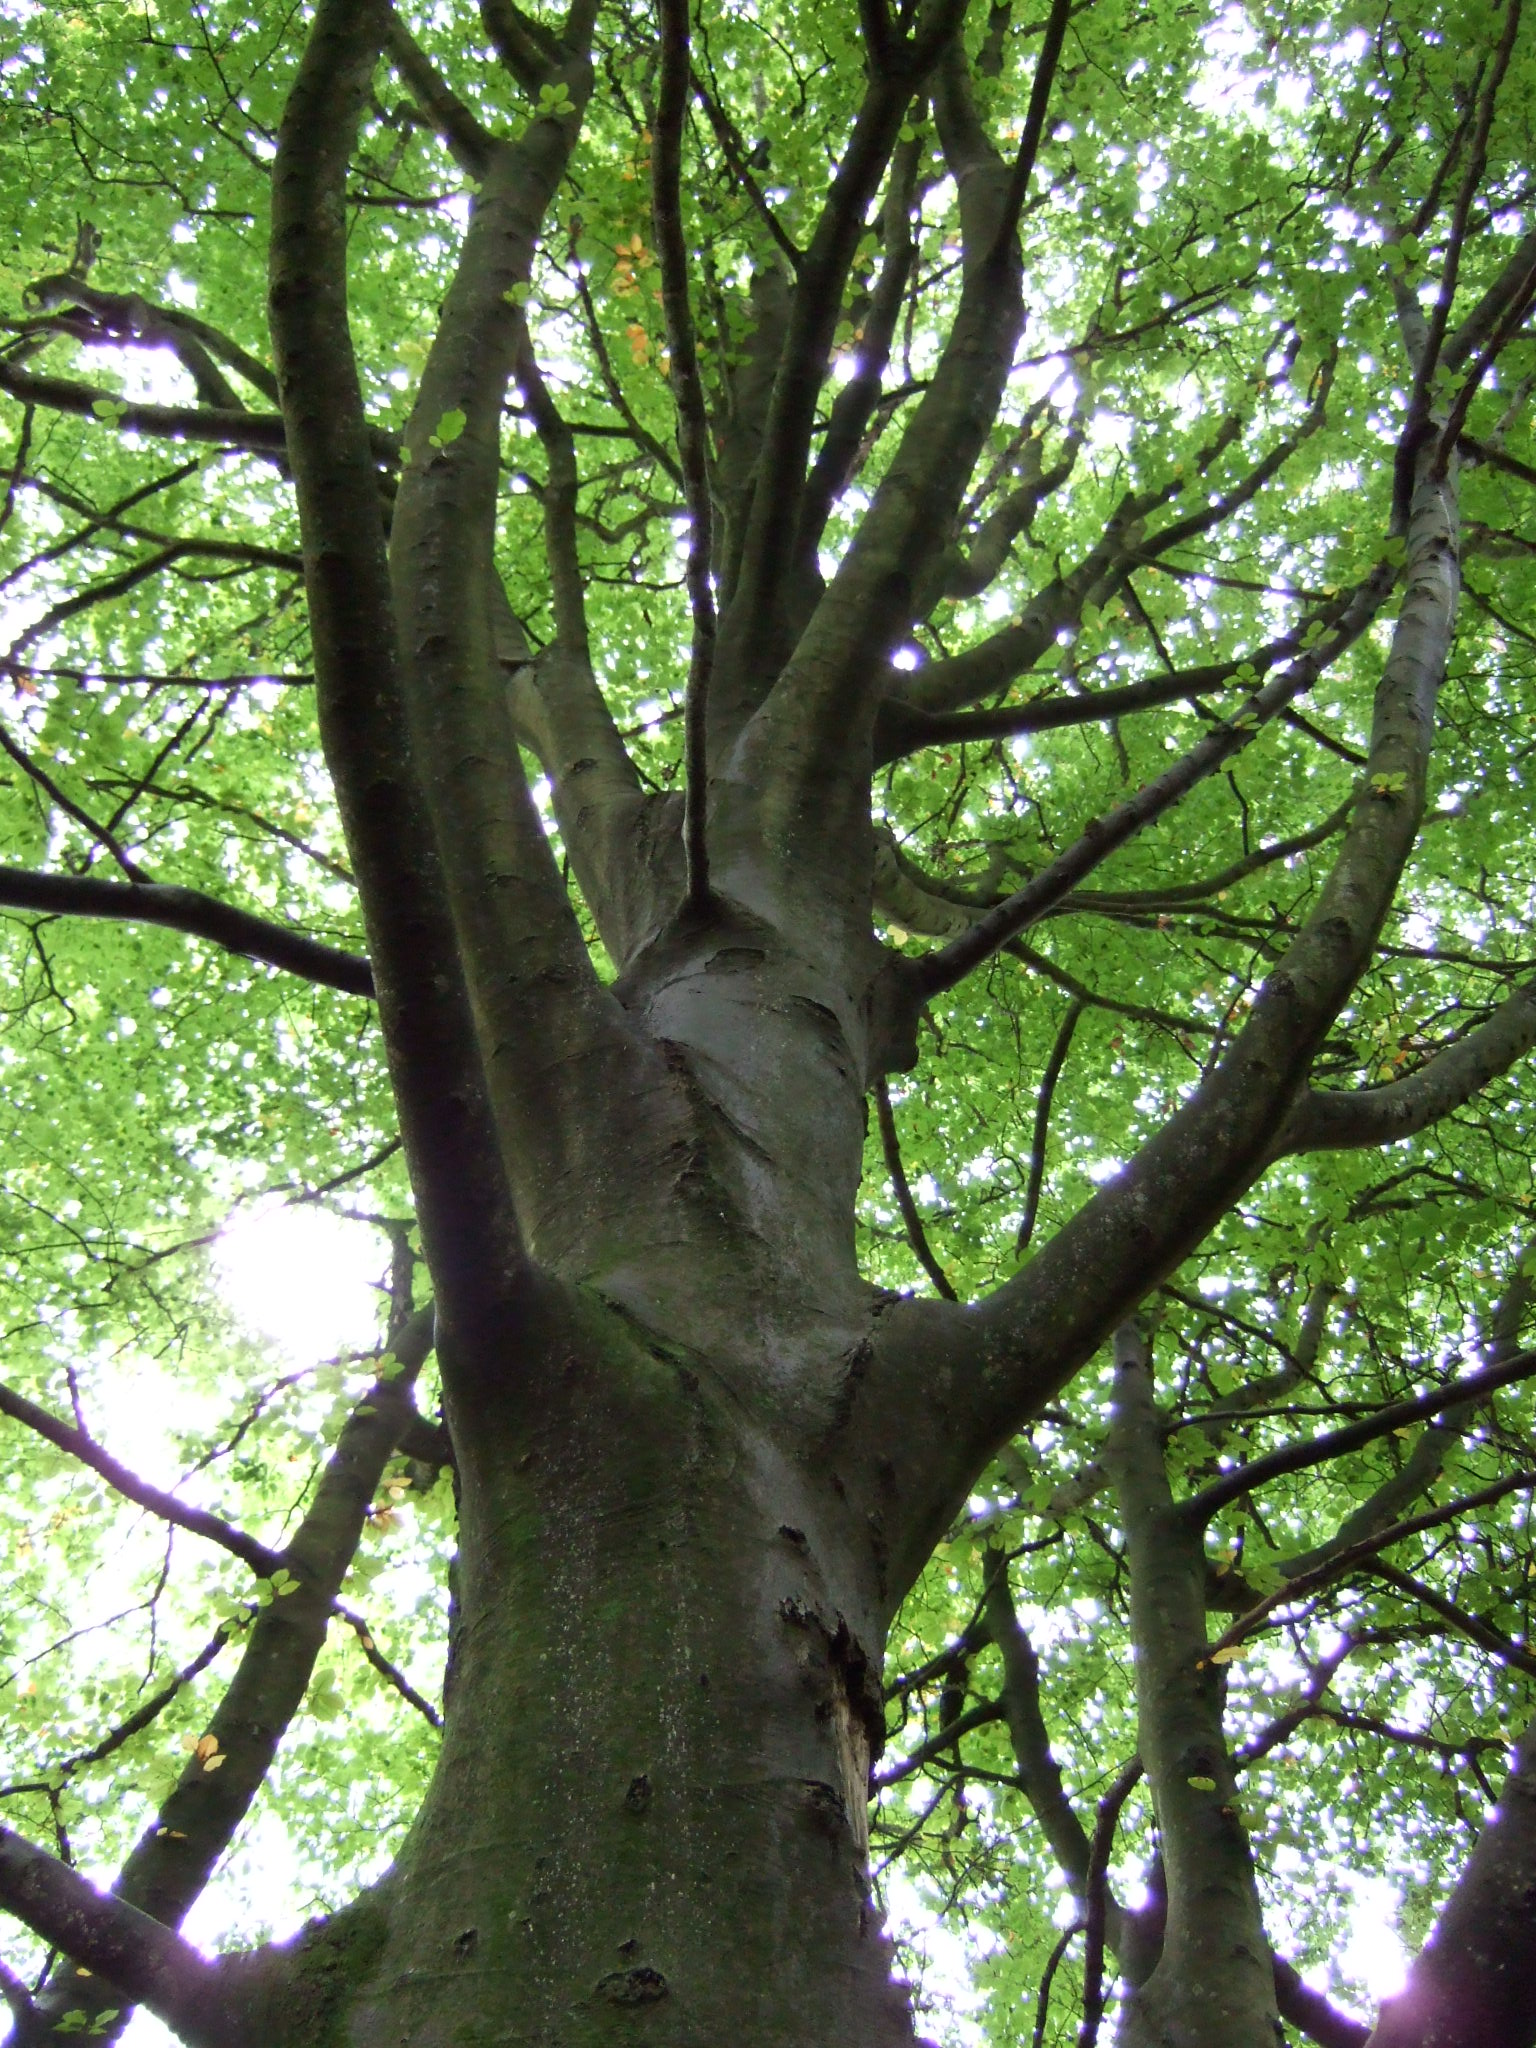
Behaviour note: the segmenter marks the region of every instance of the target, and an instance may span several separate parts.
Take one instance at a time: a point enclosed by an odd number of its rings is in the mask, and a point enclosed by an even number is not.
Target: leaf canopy
[[[1270,9],[1097,0],[1072,12],[1019,228],[1026,321],[946,548],[908,598],[875,745],[876,935],[905,961],[929,964],[1209,741],[1210,768],[932,999],[870,1136],[857,1225],[863,1273],[890,1291],[986,1296],[1108,1184],[1210,1073],[1317,900],[1351,817],[1416,801],[1410,770],[1368,764],[1372,714],[1407,560],[1399,451],[1419,408],[1459,476],[1464,581],[1419,832],[1390,913],[1311,1070],[1324,1097],[1403,1087],[1520,996],[1536,959],[1530,265],[1535,44],[1486,1]],[[250,4],[5,3],[0,366],[0,846],[8,869],[194,892],[356,956],[364,927],[317,728],[302,553],[264,309],[270,163],[304,39],[298,15]],[[5,1387],[278,1554],[384,1352],[428,1292],[372,1006],[193,932],[18,903],[3,917],[0,1291]],[[1225,1499],[1207,1527],[1213,1653],[1275,1946],[1365,2012],[1342,1940],[1360,1898],[1395,1898],[1413,1948],[1463,1865],[1530,1707],[1532,1395],[1518,1378],[1474,1406],[1421,1416]],[[531,269],[503,294],[532,349],[501,417],[494,558],[530,664],[562,635],[562,563],[579,576],[594,674],[645,791],[682,787],[691,622],[677,387],[650,190],[659,76],[652,10],[599,10],[590,98],[511,76],[472,9],[402,10],[424,70],[473,125],[581,124]],[[1078,1909],[1030,1762],[996,1600],[1004,1586],[1033,1642],[1043,1716],[1080,1834],[1137,1744],[1124,1550],[1103,1464],[1112,1368],[1097,1361],[980,1477],[897,1623],[872,1846],[920,1968],[934,1917],[964,1931],[973,1998],[928,2014],[946,2041],[1025,2039],[1047,1959]],[[1427,1126],[1277,1157],[1147,1302],[1174,1494],[1517,1353],[1535,1273],[1529,1072],[1509,1056]],[[156,1818],[187,1760],[223,1761],[207,1719],[248,1631],[297,1584],[171,1526],[6,1411],[5,1822],[105,1877]],[[858,9],[719,2],[696,17],[678,199],[725,574],[766,368],[856,148],[870,65]],[[193,1931],[250,1941],[343,1902],[387,1863],[431,1772],[454,1513],[442,1462],[401,1452],[386,1469],[313,1682]],[[1003,4],[967,13],[966,51],[913,97],[857,221],[826,329],[808,457],[836,468],[814,549],[820,583],[859,559],[961,314],[968,187],[1022,135],[1046,23]],[[422,372],[481,191],[461,138],[397,50],[377,69],[347,185],[348,320],[385,496],[479,430],[460,405],[419,413]],[[228,1217],[275,1200],[353,1217],[383,1288],[377,1349],[292,1362],[231,1317],[212,1250]],[[1149,1800],[1130,1790],[1109,1864],[1114,1894],[1135,1905],[1155,1857]],[[1076,2039],[1083,1971],[1073,1944],[1037,2041]],[[1455,346],[1418,382],[1413,361],[1437,318]],[[566,874],[600,976],[620,970]],[[523,734],[542,816],[563,855],[547,780]],[[1466,324],[1518,272],[1486,331]]]

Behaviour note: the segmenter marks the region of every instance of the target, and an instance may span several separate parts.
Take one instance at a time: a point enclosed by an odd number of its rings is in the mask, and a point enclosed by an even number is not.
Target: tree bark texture
[[[867,1779],[882,1728],[878,1673],[885,1618],[863,1505],[746,1407],[715,1360],[647,1339],[611,1308],[555,1315],[515,1413],[475,1416],[461,1469],[462,1545],[444,1748],[432,1790],[379,1902],[387,1932],[347,2020],[346,2040],[437,2048],[467,2040],[550,2043],[911,2041],[911,2028],[867,1889]]]
[[[1048,8],[1016,153],[1001,154],[976,108],[960,0],[859,8],[862,95],[806,245],[755,278],[756,327],[731,359],[731,418],[705,418],[682,235],[680,134],[689,105],[688,10],[660,9],[653,201],[679,425],[671,474],[690,507],[684,790],[644,788],[606,705],[586,623],[574,434],[539,369],[525,305],[594,82],[594,5],[577,0],[560,28],[487,0],[485,29],[526,105],[502,134],[481,125],[380,0],[320,0],[285,112],[273,173],[269,312],[280,417],[254,441],[287,466],[299,512],[319,729],[368,939],[365,961],[131,871],[125,883],[0,871],[0,904],[165,924],[376,1000],[430,1279],[460,1537],[441,1760],[392,1872],[343,1914],[212,1979],[171,1935],[244,1814],[308,1681],[373,1483],[335,1481],[346,1537],[292,1558],[304,1593],[257,1630],[218,1821],[150,1832],[120,1899],[167,1935],[128,1990],[215,2048],[911,2048],[915,2029],[869,1889],[866,1798],[883,1739],[881,1672],[891,1619],[985,1466],[1120,1329],[1109,1473],[1124,1535],[1143,1766],[1158,1815],[1168,1910],[1157,1940],[1113,1909],[1110,1947],[1137,1946],[1121,2048],[1274,2048],[1278,2006],[1305,2008],[1268,1951],[1208,1636],[1204,1522],[1247,1478],[1174,1500],[1145,1344],[1124,1320],[1280,1157],[1404,1138],[1465,1101],[1536,1043],[1529,989],[1403,1080],[1352,1093],[1314,1088],[1315,1062],[1375,956],[1432,795],[1431,748],[1461,588],[1456,434],[1426,410],[1404,448],[1391,549],[1251,659],[981,711],[1144,569],[1249,503],[1324,419],[1331,358],[1278,438],[1178,513],[1184,474],[1126,493],[1077,564],[1060,559],[1014,620],[977,646],[907,673],[894,660],[945,592],[982,592],[1083,443],[1076,421],[1052,480],[1032,472],[964,555],[965,499],[1007,388],[1026,311],[1019,231],[1072,7]],[[1064,904],[1106,858],[1218,774],[1346,654],[1374,663],[1369,745],[1350,797],[1293,847],[1338,846],[1177,1107],[1045,1244],[1033,1242],[1038,1169],[1016,1272],[978,1303],[893,1297],[860,1277],[854,1239],[869,1093],[914,1063],[925,1010]],[[1188,698],[1206,717],[1198,739],[1080,828],[1011,894],[926,896],[870,810],[874,768],[942,737],[993,739]],[[386,55],[474,189],[408,424],[382,441],[368,419],[348,322],[348,175],[379,62]],[[1532,1903],[1530,1744],[1450,1917],[1376,2048],[1530,2048],[1534,2008],[1511,1934]],[[855,475],[910,268],[916,107],[931,111],[960,220],[952,320],[846,548],[823,573],[824,527]],[[1064,1805],[1029,1648],[999,1577],[989,1599],[1023,1785],[1076,1889],[1102,1886],[1106,1865]],[[509,410],[539,443],[550,635],[535,651],[500,578],[496,551]],[[858,373],[816,420],[856,253],[883,187],[882,259]],[[86,1889],[16,1854],[0,1870],[50,1941]],[[1456,362],[1526,305],[1511,271],[1446,344]],[[887,897],[943,944],[914,957],[879,942],[873,913]],[[1203,480],[1241,435],[1234,416],[1192,465]],[[1242,677],[1242,708],[1218,718],[1200,700]],[[89,1950],[110,1967],[137,1925],[124,1920]],[[401,1438],[361,1424],[373,1475]],[[1044,1095],[1036,1147],[1077,1016],[1076,997]],[[548,777],[558,850],[539,810],[529,759]],[[303,1640],[261,1667],[261,1641]]]

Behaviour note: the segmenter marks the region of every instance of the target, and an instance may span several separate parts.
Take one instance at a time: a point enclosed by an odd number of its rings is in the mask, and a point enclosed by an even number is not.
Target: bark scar
[[[664,1974],[648,1966],[638,1966],[629,1969],[611,1972],[600,1978],[594,1988],[597,1996],[611,2003],[623,2006],[636,2006],[655,2002],[667,1996],[670,1988]]]

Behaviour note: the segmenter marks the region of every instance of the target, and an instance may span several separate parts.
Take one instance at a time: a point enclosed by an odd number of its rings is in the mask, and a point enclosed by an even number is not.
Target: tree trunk
[[[615,1311],[590,1308],[541,1332],[540,1360],[517,1400],[489,1398],[460,1426],[461,1547],[443,1750],[433,1786],[394,1871],[372,1898],[364,1977],[347,1994],[342,2040],[371,2048],[653,2042],[795,2048],[849,2041],[884,2048],[916,2038],[867,1889],[867,1777],[882,1728],[878,1672],[886,1623],[863,1516],[832,1473],[809,1474],[707,1364],[640,1340]]]

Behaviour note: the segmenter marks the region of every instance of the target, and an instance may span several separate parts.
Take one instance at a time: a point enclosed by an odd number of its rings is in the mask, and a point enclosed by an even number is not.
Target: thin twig
[[[1086,1887],[1086,1944],[1084,1966],[1083,2014],[1077,2048],[1095,2048],[1104,2006],[1104,1963],[1108,1897],[1107,1872],[1114,1836],[1125,1801],[1143,1774],[1142,1760],[1136,1755],[1124,1767],[1099,1805],[1090,1850]]]
[[[1043,1183],[1046,1144],[1054,1093],[1070,1049],[1075,1030],[1086,1006],[1085,998],[1075,998],[1070,1004],[1057,1035],[1042,1081],[1036,1105],[1029,1174],[1024,1211],[1016,1239],[1016,1256],[1022,1257],[1033,1235]]]
[[[390,1685],[436,1729],[442,1728],[442,1715],[410,1682],[399,1668],[380,1651],[364,1617],[338,1601],[333,1608],[337,1616],[354,1630],[366,1659]]]
[[[958,1301],[957,1294],[933,1252],[908,1182],[901,1156],[888,1086],[883,1076],[877,1080],[874,1090],[878,1124],[886,1166],[912,1249],[940,1295],[948,1301]]]
[[[1084,1931],[1085,1922],[1075,1921],[1063,1930],[1052,1950],[1045,1966],[1038,1989],[1035,2020],[1032,2036],[1032,2048],[1043,2048],[1053,1981],[1071,1943],[1077,1934]]]

